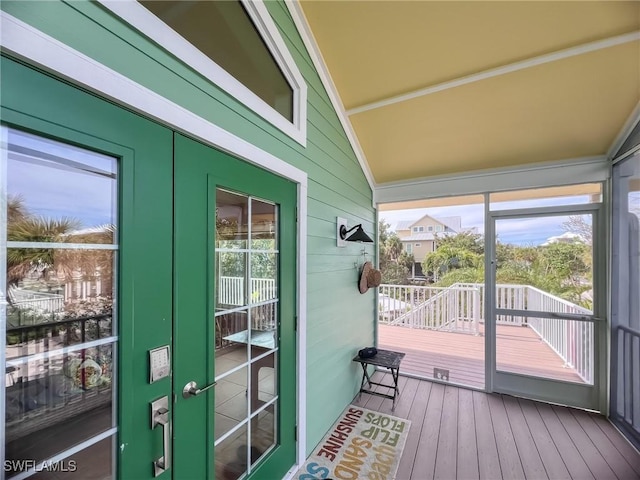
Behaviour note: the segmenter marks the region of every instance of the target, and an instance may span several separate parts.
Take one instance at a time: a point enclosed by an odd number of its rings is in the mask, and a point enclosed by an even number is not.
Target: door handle
[[[151,403],[151,428],[154,429],[158,425],[162,426],[163,438],[163,455],[153,462],[154,477],[158,476],[167,470],[171,467],[171,444],[170,420],[168,406],[168,396],[164,396],[156,400]]]
[[[189,398],[193,396],[196,396],[206,391],[215,386],[217,382],[213,382],[213,383],[201,389],[197,388],[197,383],[194,381],[190,381],[184,386],[182,396],[183,394],[183,398]]]

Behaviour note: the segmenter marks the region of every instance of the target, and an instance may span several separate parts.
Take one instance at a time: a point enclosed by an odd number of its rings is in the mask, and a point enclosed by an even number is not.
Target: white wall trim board
[[[606,155],[608,159],[615,160],[614,156],[622,146],[638,123],[640,123],[640,103],[639,101],[625,122],[622,128],[608,150]],[[623,151],[624,156],[628,156]]]
[[[640,31],[633,32],[589,43],[509,64],[451,80],[404,94],[391,97],[349,109],[346,113],[349,116],[384,107],[453,88],[537,66],[556,61],[635,41],[640,40]]]
[[[302,145],[306,147],[307,111],[307,85],[268,11],[262,0],[241,0],[253,22],[293,90],[294,102],[293,123],[283,116],[174,30],[135,0],[97,0],[100,4],[125,21],[183,62],[194,69],[223,90]]]
[[[441,175],[403,182],[396,182],[378,185],[376,191],[376,201],[380,204],[394,202],[416,200],[431,198],[478,194],[532,188],[537,188],[603,181],[609,177],[608,159],[602,156],[532,164],[524,166],[482,170],[456,175]]]
[[[298,405],[298,459],[306,459],[306,345],[306,303],[307,281],[306,269],[307,253],[307,195],[308,181],[306,173],[252,144],[224,130],[218,126],[155,93],[10,15],[0,11],[0,46],[2,50],[69,81],[140,113],[189,136],[199,139],[205,143],[293,181],[298,184],[298,245],[297,260],[298,268],[297,289],[299,296],[297,311],[299,326],[297,334],[298,377],[297,385]]]
[[[375,181],[367,160],[356,134],[347,115],[334,83],[307,21],[301,6],[298,0],[285,0],[286,7],[287,6],[310,57],[326,90],[332,104],[350,142],[354,152],[369,184],[375,196]],[[373,205],[376,203],[374,198]]]
[[[299,207],[297,216],[298,228],[298,292],[297,299],[298,303],[297,348],[297,359],[298,379],[303,381],[299,381],[297,394],[298,402],[297,423],[298,437],[297,465],[303,465],[306,459],[306,446],[307,432],[306,423],[307,413],[306,384],[307,358],[306,354],[307,348],[307,320],[306,316],[307,308],[307,232],[308,226],[307,211],[308,193],[307,184],[298,184]]]

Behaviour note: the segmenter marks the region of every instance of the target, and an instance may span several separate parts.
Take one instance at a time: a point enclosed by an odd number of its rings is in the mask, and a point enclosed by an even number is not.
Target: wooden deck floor
[[[408,419],[412,422],[397,474],[396,480],[461,479],[509,479],[592,479],[596,480],[613,479],[625,480],[640,479],[640,455],[603,416],[564,407],[559,407],[503,395],[491,394],[401,376],[399,383],[401,394],[397,402],[395,411],[391,412],[391,400],[365,394],[355,404],[377,411]],[[377,381],[390,382],[390,375],[376,372]]]
[[[401,365],[401,373],[415,374],[424,377],[433,377],[435,367],[449,370],[449,382],[480,388],[485,388],[484,344],[485,340],[482,327],[479,335],[445,332],[384,325],[379,325],[378,336],[379,348],[407,353]],[[526,374],[582,383],[582,380],[572,368],[566,368],[562,359],[528,327],[498,325],[497,332],[496,351],[498,370]]]

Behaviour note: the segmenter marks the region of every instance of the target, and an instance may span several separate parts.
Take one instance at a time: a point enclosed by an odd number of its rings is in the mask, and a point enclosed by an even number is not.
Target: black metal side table
[[[368,358],[363,358],[358,355],[352,359],[355,362],[359,362],[363,369],[363,376],[360,389],[360,394],[367,393],[391,399],[393,400],[392,411],[395,410],[396,399],[399,394],[398,381],[400,364],[406,353],[398,352],[379,349],[376,355]],[[391,373],[393,380],[393,385],[378,383],[371,380],[367,370],[368,366],[382,367],[388,369]],[[393,390],[393,395],[374,391],[371,390],[372,385],[382,386]],[[369,385],[369,389],[364,388],[366,381]]]

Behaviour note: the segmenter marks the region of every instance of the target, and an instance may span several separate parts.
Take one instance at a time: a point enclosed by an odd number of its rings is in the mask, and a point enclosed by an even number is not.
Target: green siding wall
[[[374,343],[374,296],[372,292],[360,296],[356,288],[357,273],[354,262],[362,262],[361,246],[357,244],[336,248],[335,216],[347,218],[350,225],[360,223],[369,234],[376,234],[372,193],[324,88],[283,1],[267,2],[267,6],[308,85],[308,147],[303,147],[239,103],[100,6],[92,3],[55,1],[33,2],[2,1],[3,10],[126,76],[308,173],[308,213],[307,384],[307,449],[309,454],[340,413],[356,394],[359,386],[359,366],[350,361],[357,349]],[[369,259],[373,256],[373,246],[367,245]]]

